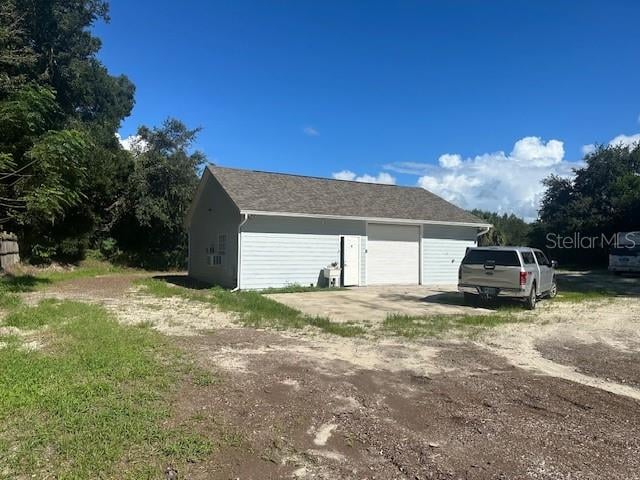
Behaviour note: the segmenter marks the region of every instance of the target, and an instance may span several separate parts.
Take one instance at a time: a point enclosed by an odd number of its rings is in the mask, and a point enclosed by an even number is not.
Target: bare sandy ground
[[[189,465],[185,479],[272,479],[289,478],[322,479],[479,479],[512,478],[568,480],[581,479],[640,479],[640,299],[632,294],[606,301],[573,303],[543,301],[537,311],[517,313],[529,322],[509,324],[487,330],[472,340],[458,334],[438,339],[409,340],[376,334],[355,338],[343,338],[320,333],[314,329],[281,331],[241,328],[231,315],[217,311],[209,305],[177,298],[161,299],[151,297],[120,276],[109,279],[84,279],[26,296],[31,303],[47,297],[70,298],[101,303],[126,324],[145,323],[170,336],[181,347],[192,353],[201,366],[223,377],[222,384],[198,389],[188,386],[181,388],[176,406],[178,418],[212,415],[242,433],[245,443],[218,451],[209,461]]]
[[[535,322],[528,324],[508,324],[486,333],[478,344],[503,357],[514,365],[534,372],[568,380],[640,400],[640,390],[634,387],[583,374],[570,365],[559,364],[544,356],[536,346],[545,342],[566,343],[575,343],[587,346],[597,344],[604,344],[616,350],[640,352],[640,298],[634,298],[620,298],[608,301],[575,303],[548,303],[536,313]]]
[[[640,297],[630,296],[607,300],[576,303],[564,302],[542,302],[535,312],[522,311],[517,314],[529,322],[508,324],[486,331],[474,343],[477,347],[489,350],[517,367],[640,399],[640,389],[585,375],[569,365],[559,364],[544,356],[535,346],[548,341],[578,343],[583,345],[604,344],[619,350],[637,351],[640,344]],[[247,373],[248,358],[275,351],[301,356],[327,366],[328,372],[332,362],[339,361],[352,365],[353,369],[384,370],[392,372],[410,371],[418,375],[441,373],[447,369],[436,360],[441,349],[430,340],[409,341],[402,339],[372,335],[365,338],[345,338],[319,333],[311,328],[300,331],[282,331],[277,334],[291,340],[292,344],[239,348],[221,348],[212,359],[224,368]],[[56,298],[98,302],[114,313],[125,324],[145,323],[165,334],[173,336],[201,335],[220,329],[240,329],[232,314],[217,311],[210,305],[177,297],[159,298],[148,295],[132,282],[134,277],[115,275],[65,282],[50,289],[25,295],[26,300],[32,304],[43,298]],[[382,296],[386,297],[383,312],[393,312],[391,298],[407,296],[397,301],[407,310],[412,304],[432,295],[437,295],[435,313],[442,314],[439,297],[452,297],[452,290],[415,287],[380,287],[368,292],[361,290],[356,294],[368,304],[363,312],[371,311],[371,302]],[[322,303],[327,303],[326,295],[337,295],[331,303],[337,303],[346,291],[269,295],[277,300],[288,295],[297,299],[286,303],[295,304],[299,298],[322,296]],[[453,301],[451,313],[486,312],[491,310],[457,306],[458,300]],[[455,344],[467,340],[448,335],[447,341]],[[379,323],[380,319],[374,322],[367,318],[363,325],[369,327]],[[352,310],[359,313],[360,308],[357,301]]]

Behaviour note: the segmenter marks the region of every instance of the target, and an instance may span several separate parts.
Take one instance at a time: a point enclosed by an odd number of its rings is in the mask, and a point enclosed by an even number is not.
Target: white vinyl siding
[[[477,229],[472,227],[460,227],[425,225],[423,231],[422,247],[423,251],[423,285],[442,285],[457,284],[459,267],[468,247],[476,246],[476,235]]]
[[[398,284],[419,284],[419,276],[420,255],[419,246],[419,227],[393,224],[369,224],[367,230],[368,234],[367,257],[367,285]]]
[[[364,233],[364,222],[352,221],[255,216],[250,218],[243,228],[240,236],[241,248],[241,261],[240,272],[242,289],[260,289],[272,287],[283,287],[294,284],[306,285],[317,285],[321,279],[321,270],[333,262],[340,262],[340,235],[357,235],[362,237]],[[361,250],[365,242],[361,241]]]
[[[242,264],[241,271],[242,277],[241,284],[243,289],[256,289],[272,287],[282,287],[293,284],[299,284],[307,286],[318,284],[322,268],[334,262],[338,262],[340,255],[339,237],[330,235],[261,233],[247,232],[242,234]]]

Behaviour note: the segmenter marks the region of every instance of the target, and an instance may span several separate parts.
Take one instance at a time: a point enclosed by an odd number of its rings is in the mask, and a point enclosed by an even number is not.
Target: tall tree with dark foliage
[[[585,157],[585,167],[576,170],[574,178],[569,179],[552,176],[545,180],[546,190],[539,213],[539,221],[533,225],[532,240],[538,246],[553,250],[552,256],[571,263],[591,265],[606,262],[609,249],[605,242],[614,237],[616,232],[640,230],[640,145],[630,146],[601,146],[593,153]],[[570,246],[578,238],[587,239],[581,246],[594,248],[558,248],[558,238],[568,238],[566,245]]]
[[[99,0],[4,0],[0,6],[0,145],[0,220],[13,230],[18,230],[29,255],[45,259],[54,256],[80,257],[86,246],[95,239],[110,221],[108,208],[122,192],[131,162],[130,155],[121,148],[115,134],[123,118],[129,114],[133,106],[134,86],[125,76],[112,77],[96,57],[101,42],[91,34],[90,28],[96,21],[109,19],[107,3]]]
[[[134,149],[134,167],[128,181],[125,194],[117,204],[112,232],[120,247],[127,252],[135,263],[154,268],[184,266],[187,254],[187,242],[184,219],[199,181],[199,172],[206,159],[200,151],[191,152],[191,148],[200,129],[189,130],[180,120],[168,119],[160,128],[141,127],[138,132],[138,139]]]

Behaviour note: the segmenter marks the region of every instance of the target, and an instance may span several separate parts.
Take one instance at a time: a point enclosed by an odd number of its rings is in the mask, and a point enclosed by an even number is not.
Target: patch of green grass
[[[257,328],[268,327],[279,329],[292,328],[296,329],[311,325],[325,332],[345,337],[350,337],[364,334],[366,330],[356,325],[333,322],[323,317],[312,317],[304,314],[298,310],[266,297],[259,292],[251,291],[243,291],[233,292],[219,288],[211,289],[210,299],[220,310],[238,313],[239,319],[244,325]]]
[[[35,272],[34,276],[38,280],[45,283],[52,283],[67,280],[115,274],[134,273],[140,272],[141,270],[113,264],[112,263],[96,259],[85,259],[77,265],[71,268],[62,270],[44,269]]]
[[[137,283],[143,286],[148,293],[161,298],[177,296],[191,300],[209,303],[222,311],[237,313],[238,321],[244,325],[256,328],[297,329],[312,326],[329,333],[341,336],[350,337],[364,334],[365,330],[361,327],[353,324],[333,322],[326,318],[308,316],[295,309],[267,297],[256,291],[238,291],[234,292],[217,287],[206,290],[193,290],[177,286],[172,286],[159,279],[142,279]]]
[[[46,270],[36,273],[36,277],[39,279],[47,280],[51,283],[60,281],[114,274],[133,273],[139,271],[134,269],[123,267],[99,260],[88,259],[82,262],[76,267],[66,270]]]
[[[17,293],[33,291],[42,286],[46,286],[52,282],[48,279],[44,278],[40,278],[30,274],[6,274],[0,277],[0,292],[5,293]]]
[[[0,348],[11,348],[20,346],[22,342],[20,337],[16,335],[11,334],[9,335],[0,335]]]
[[[88,259],[73,267],[66,269],[57,270],[49,268],[27,270],[23,267],[18,269],[13,272],[0,276],[0,293],[17,293],[34,291],[60,281],[114,274],[133,273],[139,272],[139,270],[114,265],[108,262],[92,259]]]
[[[135,283],[143,287],[145,292],[160,298],[168,298],[177,296],[183,298],[203,301],[207,301],[207,295],[210,290],[204,289],[199,290],[193,289],[188,289],[170,284],[160,279],[152,278],[144,278],[136,281]]]
[[[21,298],[17,294],[2,292],[0,290],[0,309],[9,310],[13,309],[17,307],[22,304]]]
[[[310,325],[320,329],[327,333],[333,334],[344,337],[350,337],[359,336],[365,334],[366,330],[362,327],[354,323],[348,322],[340,323],[331,321],[324,317],[313,317],[305,316],[305,322]]]
[[[210,291],[211,299],[220,310],[240,313],[242,321],[245,325],[256,327],[268,326],[286,328],[286,327],[301,328],[305,326],[306,320],[300,311],[269,298],[265,297],[260,293],[253,291],[247,291],[233,292],[219,288],[215,288]]]
[[[608,290],[591,290],[579,291],[575,290],[573,291],[559,291],[557,296],[552,300],[556,302],[572,302],[574,303],[586,301],[600,301],[609,300],[617,296],[616,292]]]
[[[220,382],[220,379],[212,373],[206,370],[202,369],[195,368],[191,375],[192,379],[192,383],[197,386],[204,387],[221,383]]]
[[[169,417],[172,387],[185,371],[180,356],[161,335],[150,329],[119,325],[102,307],[76,302],[47,300],[34,307],[20,307],[6,318],[6,323],[22,329],[30,329],[46,326],[47,348],[40,351],[29,351],[22,348],[18,340],[7,342],[0,352],[0,479],[57,477],[61,479],[114,478],[127,478],[127,459],[133,451],[139,464],[142,458],[146,465],[174,461],[188,461],[206,456],[210,449],[208,441],[185,431],[167,430],[161,424]],[[159,478],[159,469],[152,478]]]
[[[7,273],[0,276],[0,309],[8,310],[18,307],[22,302],[17,293],[32,292],[44,288],[54,283],[67,280],[112,274],[135,273],[139,270],[122,267],[103,261],[89,259],[82,262],[77,266],[65,270],[43,269],[24,270],[25,267],[21,267],[11,273]]]
[[[181,461],[194,462],[201,460],[205,458],[213,452],[213,442],[206,437],[198,433],[188,431],[185,429],[177,429],[168,434],[162,447],[162,451],[165,456]]]
[[[88,312],[84,307],[79,307],[75,302],[62,302],[55,300],[45,300],[36,308],[25,306],[12,311],[4,320],[4,324],[23,329],[33,329],[47,325],[54,325],[60,322],[71,322],[84,319]]]
[[[475,329],[484,328],[491,328],[502,324],[509,323],[519,322],[524,320],[511,314],[498,314],[476,315],[448,315],[414,316],[399,314],[391,314],[384,320],[382,330],[396,335],[409,338],[426,337],[436,337],[453,330],[461,330],[467,328]]]

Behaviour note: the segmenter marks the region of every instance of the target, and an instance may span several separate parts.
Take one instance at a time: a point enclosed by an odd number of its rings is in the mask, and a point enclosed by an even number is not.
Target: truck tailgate
[[[520,274],[521,268],[514,266],[503,266],[497,265],[492,269],[488,269],[483,265],[463,265],[461,267],[461,277],[459,283],[465,285],[479,286],[486,287],[518,289],[520,285]]]

